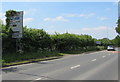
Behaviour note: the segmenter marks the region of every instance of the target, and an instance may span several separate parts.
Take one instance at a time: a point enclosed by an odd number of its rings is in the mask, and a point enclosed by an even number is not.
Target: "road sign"
[[[96,41],[96,45],[97,44],[101,45],[101,41]]]
[[[23,11],[19,11],[21,12],[15,12],[17,13],[13,16],[7,18],[10,20],[10,26],[13,32],[12,38],[22,38],[23,26]]]
[[[18,38],[22,37],[22,33],[21,35],[18,31],[18,33],[12,33],[12,38]]]

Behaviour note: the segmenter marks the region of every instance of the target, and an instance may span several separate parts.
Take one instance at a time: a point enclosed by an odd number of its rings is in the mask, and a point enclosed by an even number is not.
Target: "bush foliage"
[[[110,40],[106,38],[100,39],[98,40],[93,38],[89,35],[81,35],[66,33],[61,34],[57,33],[56,33],[52,35],[50,35],[42,29],[38,29],[28,28],[26,26],[22,29],[24,30],[23,34],[23,38],[20,40],[22,47],[23,52],[28,52],[33,51],[37,52],[38,51],[46,51],[44,50],[49,51],[56,50],[60,52],[68,51],[73,50],[80,50],[92,48],[90,49],[97,49],[92,47],[98,46],[97,45],[96,46],[96,41],[101,41],[101,45],[98,45],[101,46],[107,47],[109,45],[113,45],[118,46],[119,43],[120,37],[119,35],[114,38],[116,39]],[[16,39],[12,38],[12,33],[11,29],[6,29],[6,26],[4,25],[2,25],[2,34],[1,32],[2,40],[2,45],[3,55],[4,53],[8,53],[15,52],[16,50]]]
[[[16,39],[11,37],[13,32],[9,26],[10,19],[6,18],[6,25],[3,25],[1,19],[0,22],[0,27],[1,31],[0,35],[2,38],[2,46],[3,60],[6,60],[3,62],[8,62],[19,61],[29,59],[43,57],[47,57],[52,55],[48,55],[50,54],[54,54],[53,56],[58,55],[59,52],[66,53],[79,53],[87,51],[99,50],[103,50],[103,49],[107,48],[108,45],[120,46],[120,37],[119,35],[114,38],[113,40],[109,40],[108,38],[98,39],[98,40],[89,35],[80,35],[68,33],[64,33],[62,34],[56,33],[52,35],[48,34],[47,32],[42,29],[39,29],[27,28],[27,26],[24,26],[23,29],[23,38],[20,39],[19,42],[22,48],[21,53],[22,54],[17,56],[15,53],[16,51]],[[8,11],[6,11],[6,17],[12,16],[17,13],[15,12],[17,11],[12,10]],[[96,41],[100,41],[102,43],[98,45],[97,46]],[[30,54],[31,53],[33,54]]]

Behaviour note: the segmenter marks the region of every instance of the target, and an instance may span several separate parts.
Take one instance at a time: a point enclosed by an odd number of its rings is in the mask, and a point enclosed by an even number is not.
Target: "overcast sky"
[[[2,13],[0,13],[0,16],[4,21],[5,19],[4,15],[6,10],[12,9],[18,11],[24,11],[24,25],[28,26],[28,28],[34,28],[43,29],[50,34],[54,34],[54,32],[63,33],[67,32],[77,34],[86,34],[90,35],[94,38],[100,39],[101,38],[108,38],[113,39],[117,34],[115,31],[116,24],[118,16],[118,7],[116,3],[112,2],[3,2],[2,5]]]

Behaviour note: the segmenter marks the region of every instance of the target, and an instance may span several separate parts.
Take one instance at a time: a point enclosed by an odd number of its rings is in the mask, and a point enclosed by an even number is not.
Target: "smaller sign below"
[[[101,45],[101,41],[96,41],[96,45],[97,44]]]
[[[17,32],[12,34],[12,38],[22,38],[22,33]]]

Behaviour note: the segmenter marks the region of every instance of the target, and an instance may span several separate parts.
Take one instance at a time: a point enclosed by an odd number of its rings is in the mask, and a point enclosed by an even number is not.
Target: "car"
[[[110,51],[115,51],[115,47],[111,45],[107,47],[107,50]]]

